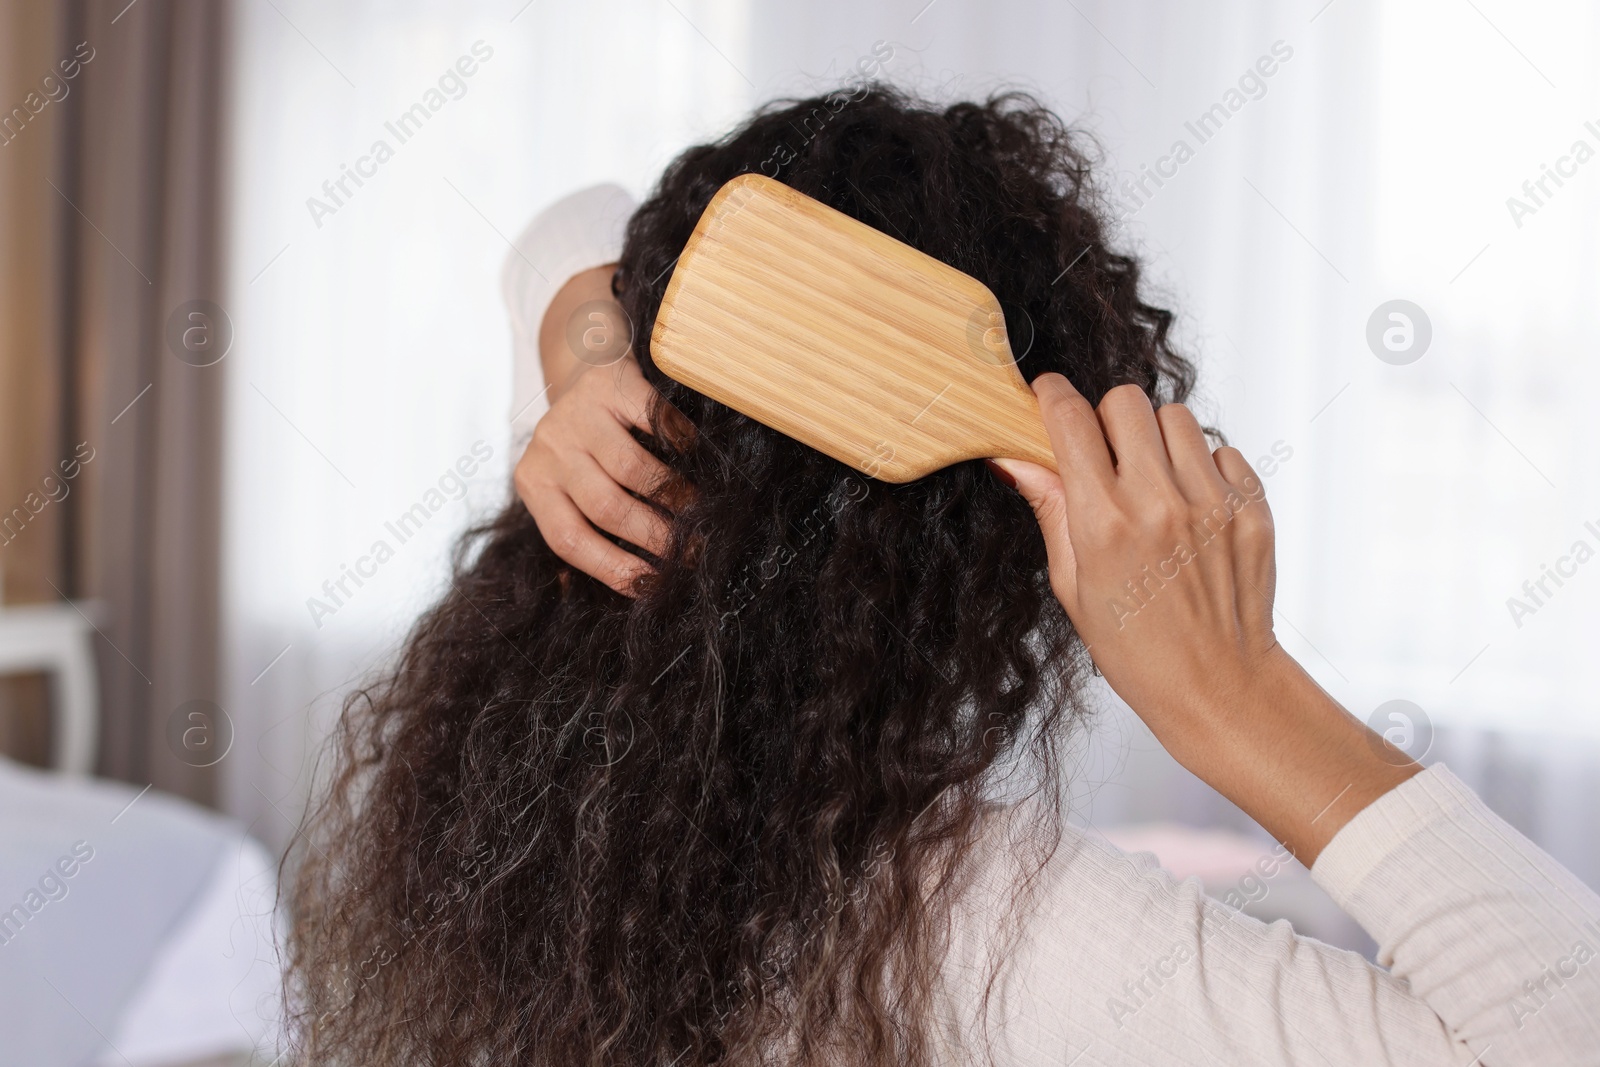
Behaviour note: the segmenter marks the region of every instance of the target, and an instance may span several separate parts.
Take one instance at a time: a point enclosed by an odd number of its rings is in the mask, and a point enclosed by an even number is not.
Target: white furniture
[[[93,643],[95,628],[92,620],[98,606],[92,602],[68,603],[0,607],[0,674],[46,671],[54,678],[51,766],[60,772],[78,776],[90,774],[95,758],[98,728],[98,692]]]

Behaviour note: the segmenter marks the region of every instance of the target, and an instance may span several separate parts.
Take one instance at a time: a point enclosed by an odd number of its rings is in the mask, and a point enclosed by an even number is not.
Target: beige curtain
[[[8,346],[4,373],[26,389],[4,395],[8,449],[0,458],[0,485],[23,481],[64,458],[82,461],[71,491],[50,514],[51,525],[25,530],[29,551],[5,557],[9,600],[54,598],[59,592],[100,603],[101,773],[212,802],[215,766],[197,766],[168,743],[168,723],[182,704],[218,698],[218,596],[221,378],[228,361],[212,362],[227,331],[222,296],[220,231],[228,5],[201,0],[69,1],[54,8],[48,30],[38,25],[47,7],[22,0],[2,0],[6,23],[32,27],[29,39],[16,38],[4,68],[11,74],[0,107],[25,102],[29,85],[50,99],[0,151],[15,154],[1,190],[7,219],[34,218],[42,232],[2,233],[8,254],[6,289],[16,305],[0,322]]]
[[[40,479],[53,468],[60,431],[60,382],[55,370],[55,324],[47,311],[56,269],[54,209],[36,195],[51,174],[54,142],[50,123],[31,123],[25,131],[10,110],[26,103],[33,58],[55,46],[57,19],[50,6],[7,0],[0,7],[0,100],[7,113],[0,117],[0,518],[11,520],[0,532],[0,583],[6,603],[29,603],[56,597],[48,581],[60,579],[63,509],[42,504]],[[48,752],[45,680],[41,675],[0,677],[0,751],[39,762]]]

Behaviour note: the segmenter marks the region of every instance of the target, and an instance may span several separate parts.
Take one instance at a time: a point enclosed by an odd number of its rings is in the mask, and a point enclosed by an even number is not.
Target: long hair
[[[771,1062],[921,1065],[931,1058],[927,1013],[935,993],[950,899],[980,827],[996,770],[1025,757],[1049,789],[1087,661],[1046,579],[1044,543],[1025,501],[974,460],[900,486],[877,482],[663,376],[647,344],[671,268],[714,191],[738,173],[760,170],[981,280],[1001,299],[1024,377],[1062,371],[1092,400],[1130,381],[1162,401],[1183,399],[1195,372],[1168,342],[1171,314],[1140,299],[1138,263],[1109,249],[1084,146],[1057,117],[1023,94],[937,108],[885,87],[863,86],[765,107],[724,140],[684,151],[630,221],[615,283],[645,376],[694,430],[675,434],[658,406],[648,446],[696,493],[672,514],[670,546],[630,600],[563,563],[516,500],[458,546],[449,594],[419,620],[387,676],[349,699],[330,746],[334,766],[297,851],[288,983],[295,1035],[304,1064],[690,1065]]]

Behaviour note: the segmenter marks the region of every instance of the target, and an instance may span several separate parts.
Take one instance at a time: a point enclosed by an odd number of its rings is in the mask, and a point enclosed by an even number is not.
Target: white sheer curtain
[[[325,709],[353,676],[377,659],[439,587],[445,547],[470,510],[502,499],[508,345],[494,280],[505,242],[540,203],[582,183],[614,178],[640,191],[679,146],[722,129],[755,101],[838,83],[881,41],[893,48],[882,75],[938,99],[1028,88],[1105,145],[1108,186],[1158,168],[1120,230],[1179,319],[1182,345],[1202,363],[1201,412],[1262,466],[1280,530],[1279,636],[1328,687],[1362,717],[1395,698],[1412,702],[1441,732],[1436,747],[1484,787],[1496,786],[1579,873],[1600,879],[1594,783],[1600,562],[1573,562],[1576,541],[1600,553],[1600,481],[1585,432],[1597,382],[1596,239],[1600,234],[1600,161],[1572,163],[1575,140],[1600,150],[1600,109],[1592,51],[1600,14],[1575,0],[1530,7],[1497,0],[1322,0],[1193,4],[823,0],[805,5],[661,2],[607,5],[481,4],[440,12],[420,5],[274,3],[244,5],[236,178],[236,346],[230,402],[230,639],[234,713],[246,752],[232,769],[230,801],[243,813],[280,819],[268,803],[304,787],[308,704]],[[305,605],[480,438],[496,450],[464,504],[453,504],[318,630]],[[304,206],[479,38],[495,50],[455,99],[318,230]],[[1367,342],[1369,318],[1394,299],[1419,305],[1432,325],[1429,348],[1409,365],[1382,361]],[[1570,171],[1517,226],[1505,202],[1549,164]],[[1532,603],[1522,584],[1543,579],[1545,564],[1571,572]],[[1511,596],[1536,609],[1512,619]]]
[[[244,0],[239,11],[234,171],[233,321],[228,417],[227,598],[229,710],[238,737],[225,769],[228,806],[271,842],[285,842],[309,781],[310,760],[339,701],[355,680],[390,655],[408,625],[442,588],[450,545],[469,520],[497,509],[507,493],[511,343],[497,283],[507,244],[541,205],[581,185],[614,179],[641,192],[680,147],[724,128],[752,105],[751,88],[708,44],[737,55],[748,37],[741,5],[715,0],[677,0],[678,6],[625,3],[341,3]],[[419,502],[430,517],[403,541],[388,527]],[[463,496],[451,472],[462,459],[473,475]],[[430,115],[403,125],[400,118],[420,102]],[[369,572],[358,587],[345,568]],[[345,167],[369,174],[344,183]]]

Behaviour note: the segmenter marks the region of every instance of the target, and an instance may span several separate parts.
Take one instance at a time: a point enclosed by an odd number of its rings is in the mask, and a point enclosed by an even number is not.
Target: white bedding
[[[50,775],[0,758],[0,1067],[74,1067],[102,1063],[149,1067],[256,1050],[270,1051],[276,1041],[277,970],[272,936],[275,874],[270,858],[236,823],[179,799],[117,783]]]
[[[200,897],[179,926],[164,941],[95,1063],[104,1067],[157,1067],[252,1051],[262,1063],[276,1059],[280,997],[279,973],[274,936],[276,869],[265,849],[252,838],[241,836],[226,847]]]

